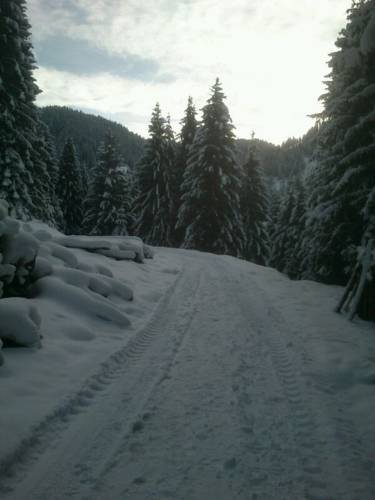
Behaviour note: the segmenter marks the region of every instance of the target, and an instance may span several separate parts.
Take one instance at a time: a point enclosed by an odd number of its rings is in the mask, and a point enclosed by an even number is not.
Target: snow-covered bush
[[[8,216],[8,207],[6,201],[0,200],[0,297],[5,296],[14,296],[25,295],[27,288],[30,283],[35,261],[39,247],[39,241],[29,233],[22,230],[19,222],[9,217]]]

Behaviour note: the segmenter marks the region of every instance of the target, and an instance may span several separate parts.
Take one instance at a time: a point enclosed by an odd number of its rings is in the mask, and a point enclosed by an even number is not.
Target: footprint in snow
[[[142,477],[138,477],[133,480],[133,483],[137,485],[141,485],[145,483],[146,481],[146,479]]]
[[[139,420],[134,423],[132,427],[132,432],[135,433],[142,431],[144,427],[144,423],[143,422]]]
[[[236,457],[232,457],[232,458],[227,460],[224,464],[224,469],[229,470],[233,470],[237,465],[237,461]]]

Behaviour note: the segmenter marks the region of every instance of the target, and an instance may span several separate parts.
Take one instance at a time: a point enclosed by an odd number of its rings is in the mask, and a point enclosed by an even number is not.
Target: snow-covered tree
[[[177,150],[177,157],[175,167],[175,173],[172,194],[177,215],[181,205],[181,197],[182,193],[181,189],[184,177],[184,173],[187,167],[187,161],[190,148],[194,140],[198,125],[196,117],[197,113],[193,101],[192,97],[189,97],[187,107],[184,116],[181,121],[181,126],[180,139]],[[184,231],[180,228],[175,228],[175,242],[178,246],[182,243],[184,235]]]
[[[99,159],[99,163],[106,172],[102,194],[98,204],[98,209],[97,220],[91,234],[102,235],[127,235],[132,222],[131,204],[132,204],[130,189],[131,190],[129,171],[129,167],[124,165],[118,153],[114,136],[110,133],[107,133]]]
[[[362,213],[369,193],[375,184],[375,146],[374,142],[375,130],[375,0],[355,0],[348,12],[348,22],[346,27],[341,33],[336,43],[338,50],[331,55],[330,65],[331,71],[327,86],[327,92],[321,97],[325,109],[317,116],[321,123],[318,140],[317,167],[310,177],[307,228],[307,236],[305,240],[305,261],[308,265],[306,270],[313,278],[330,283],[344,284],[364,232]]]
[[[31,192],[34,207],[33,216],[39,219],[53,224],[58,227],[62,227],[63,223],[63,218],[59,199],[56,191],[59,178],[59,168],[53,143],[48,127],[43,122],[39,121],[37,127],[37,137],[35,143],[38,153],[35,158],[33,167]]]
[[[135,210],[137,214],[137,218],[135,227],[137,232],[148,244],[169,246],[171,243],[171,233],[172,229],[170,183],[170,162],[168,158],[168,149],[166,139],[166,125],[165,120],[162,116],[159,104],[156,104],[152,114],[149,130],[150,137],[146,146],[144,155],[138,165],[137,172],[137,177],[138,195],[135,204]]]
[[[218,78],[212,89],[212,93],[203,109],[203,117],[201,125],[195,136],[194,141],[189,151],[187,166],[184,175],[182,202],[178,218],[178,226],[185,231],[183,246],[209,252],[228,254],[238,256],[242,256],[244,237],[240,206],[241,170],[236,161],[235,141],[232,122],[227,107],[224,102],[225,96]]]
[[[82,230],[84,234],[90,234],[94,233],[94,229],[98,218],[99,210],[99,204],[104,192],[104,186],[106,175],[105,162],[97,161],[97,163],[92,167],[91,174],[88,179],[88,185],[86,195],[84,199],[83,208],[84,215],[82,225]],[[103,157],[104,153],[104,142],[99,146],[98,157],[99,158]]]
[[[283,271],[292,279],[296,279],[301,278],[301,274],[303,269],[303,253],[302,249],[306,215],[306,208],[305,189],[301,178],[298,174],[293,180],[291,184],[291,188],[289,194],[292,198],[292,208],[288,225],[285,252],[285,263]]]
[[[274,230],[270,235],[271,245],[271,249],[269,262],[270,266],[275,268],[282,272],[285,270],[287,262],[288,246],[288,240],[292,215],[294,208],[294,199],[293,186],[289,184],[288,190],[281,200],[279,211]]]
[[[27,19],[25,0],[3,1],[0,6],[0,105],[1,109],[0,120],[0,196],[8,202],[11,215],[17,216],[25,219],[34,216],[53,223],[54,217],[50,197],[48,164],[51,160],[48,149],[44,145],[40,135],[40,121],[37,109],[35,105],[35,97],[40,92],[33,77],[35,61],[30,40],[30,26]]]
[[[245,238],[243,254],[244,258],[258,264],[264,265],[268,262],[270,242],[267,227],[269,209],[266,188],[254,148],[250,145],[247,162],[243,166],[243,175],[241,193],[241,209],[244,228]]]
[[[281,203],[282,197],[282,192],[276,189],[271,186],[267,189],[269,189],[269,216],[267,222],[267,232],[269,236],[270,244],[270,254],[271,252],[272,243],[271,240],[271,235],[275,234],[277,227],[278,220],[280,212]]]
[[[375,320],[375,186],[368,197],[363,215],[366,226],[361,245],[358,249],[357,257],[344,293],[336,309],[337,312],[348,312],[351,320],[357,314],[364,319]]]
[[[97,155],[97,159],[96,163],[90,170],[90,176],[86,174],[85,166],[81,169],[83,190],[85,194],[84,197],[84,214],[82,226],[84,234],[97,234],[97,226],[100,210],[100,203],[102,202],[105,189],[105,184],[108,173],[109,165],[113,163],[115,157],[118,162],[117,144],[115,139],[111,130],[107,128],[104,139],[100,145]]]
[[[59,178],[57,190],[63,215],[63,229],[66,234],[80,234],[82,222],[82,182],[80,168],[74,145],[72,140],[68,139],[63,150],[60,160],[59,167]]]
[[[164,153],[168,183],[169,183],[170,204],[169,208],[170,214],[170,244],[174,246],[178,244],[175,228],[177,220],[179,198],[176,197],[180,185],[178,172],[176,167],[177,161],[177,148],[175,136],[171,124],[170,116],[168,114],[166,121],[164,131]]]
[[[270,233],[271,247],[270,260],[269,262],[271,266],[286,274],[293,279],[301,278],[303,267],[303,254],[302,247],[304,239],[304,234],[306,215],[306,205],[304,184],[300,174],[296,174],[289,179],[286,192],[281,196],[281,200],[278,206],[278,215],[275,219]]]

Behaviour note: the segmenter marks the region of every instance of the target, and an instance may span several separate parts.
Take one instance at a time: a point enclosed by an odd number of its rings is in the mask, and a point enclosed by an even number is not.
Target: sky
[[[204,105],[217,76],[221,80],[238,138],[249,138],[254,130],[256,137],[278,144],[290,137],[301,137],[314,123],[308,115],[320,111],[319,97],[324,91],[324,80],[329,71],[327,63],[339,31],[346,25],[346,10],[352,5],[350,0],[28,0],[28,11],[32,29],[32,37],[38,65],[35,75],[42,92],[38,97],[38,105],[64,105],[113,119],[146,138],[152,109],[158,101],[164,115],[170,114],[172,125],[177,133],[189,94],[199,111]]]

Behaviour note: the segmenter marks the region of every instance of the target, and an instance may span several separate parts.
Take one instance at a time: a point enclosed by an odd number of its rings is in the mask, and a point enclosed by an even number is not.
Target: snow
[[[0,338],[4,341],[10,341],[21,346],[40,346],[40,332],[41,318],[36,307],[31,304],[31,301],[23,298],[15,297],[17,298],[5,298],[0,300],[0,316],[1,320],[0,329]]]
[[[233,258],[190,251],[157,248],[154,259],[141,263],[115,260],[81,248],[65,248],[56,243],[62,235],[50,232],[52,238],[41,245],[42,257],[38,257],[36,271],[42,278],[37,281],[34,297],[27,301],[41,313],[42,349],[3,349],[5,362],[0,369],[0,398],[3,403],[0,418],[0,474],[4,473],[0,492],[2,500],[49,499],[200,499],[292,499],[325,498],[345,500],[374,498],[375,439],[373,431],[375,364],[374,324],[350,322],[333,311],[343,289],[306,281],[291,281],[276,271]],[[75,257],[57,252],[57,246]]]
[[[138,262],[143,262],[145,258],[152,258],[152,254],[149,250],[145,249],[146,246],[140,238],[125,236],[109,236],[105,237],[85,236],[63,236],[53,240],[59,245],[69,248],[79,248],[97,253],[120,260],[134,260]]]

